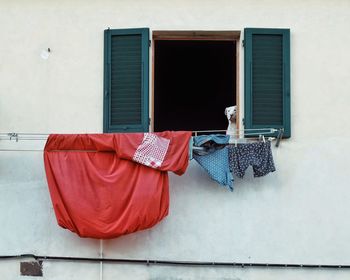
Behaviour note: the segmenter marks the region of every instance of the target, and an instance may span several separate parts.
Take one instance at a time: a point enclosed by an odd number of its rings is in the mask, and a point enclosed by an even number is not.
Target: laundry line
[[[278,132],[280,132],[281,129],[271,128],[253,128],[249,129],[242,129],[224,130],[205,130],[193,131],[194,136],[196,136],[200,133],[225,133],[226,135],[237,136],[237,137],[244,136],[256,136],[268,134],[272,134]]]
[[[250,129],[236,129],[232,131],[222,130],[202,130],[192,131],[192,135],[196,136],[201,133],[225,133],[226,135],[239,136],[237,137],[244,136],[248,136],[272,134],[278,132],[282,132],[280,131],[284,129],[268,128],[254,128]],[[16,142],[19,140],[47,140],[48,136],[53,133],[26,133],[11,132],[7,133],[0,133],[0,140],[15,140]],[[243,131],[245,135],[240,135]],[[84,133],[77,133],[80,134],[86,134]],[[61,133],[64,134],[66,133]]]
[[[204,130],[192,131],[192,135],[196,136],[203,133],[224,133],[228,135],[237,137],[237,141],[241,141],[242,139],[246,139],[245,136],[251,137],[256,136],[260,138],[262,136],[267,136],[279,132],[277,137],[270,137],[267,139],[271,141],[277,139],[275,147],[278,147],[283,134],[283,129],[269,128],[254,128],[252,129],[237,129],[232,131],[222,130]],[[18,142],[23,140],[26,141],[46,141],[50,134],[48,133],[27,133],[11,132],[6,133],[0,133],[0,141],[13,141]],[[0,151],[17,152],[15,151],[36,152],[42,152],[44,149],[1,149],[0,147]],[[82,151],[78,150],[70,150],[68,151],[85,152],[97,152],[94,150],[86,150]],[[84,133],[78,133],[81,134],[86,134]]]

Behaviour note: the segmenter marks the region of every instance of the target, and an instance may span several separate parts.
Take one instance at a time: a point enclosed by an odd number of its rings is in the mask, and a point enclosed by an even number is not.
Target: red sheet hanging
[[[117,237],[121,235],[152,227],[168,214],[169,202],[168,176],[167,171],[172,171],[179,175],[184,173],[188,165],[188,144],[192,132],[164,132],[156,133],[103,134],[49,135],[44,151],[44,157],[45,169],[52,202],[59,225],[76,233],[80,236],[105,239]]]

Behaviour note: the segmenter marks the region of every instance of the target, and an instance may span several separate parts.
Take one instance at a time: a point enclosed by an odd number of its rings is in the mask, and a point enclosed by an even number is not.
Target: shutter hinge
[[[149,125],[151,124],[151,118],[149,118],[148,126]]]
[[[151,47],[151,40],[149,40],[149,47]]]
[[[244,127],[245,125],[245,119],[243,117],[242,121]]]
[[[242,40],[242,47],[245,47],[245,40]]]

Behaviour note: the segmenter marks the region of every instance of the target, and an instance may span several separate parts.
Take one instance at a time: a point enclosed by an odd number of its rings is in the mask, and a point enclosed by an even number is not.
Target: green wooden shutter
[[[289,138],[291,134],[290,105],[290,29],[272,29],[246,28],[244,31],[244,63],[245,106],[245,115],[244,119],[245,127],[250,129],[259,128],[284,128],[283,138]]]
[[[149,28],[141,28],[139,29],[107,29],[104,33],[104,132],[143,132],[148,131],[149,125],[149,111],[148,104],[149,97],[148,93],[149,89]]]

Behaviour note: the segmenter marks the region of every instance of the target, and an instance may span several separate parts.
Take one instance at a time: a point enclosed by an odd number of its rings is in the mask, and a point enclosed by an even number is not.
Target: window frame
[[[130,29],[108,29],[104,31],[104,68],[103,101],[103,132],[137,132],[154,131],[154,107],[155,57],[155,42],[158,40],[184,40],[189,41],[194,40],[213,41],[217,40],[222,41],[234,41],[236,45],[236,99],[237,113],[236,126],[239,130],[241,126],[251,129],[272,127],[277,128],[284,128],[284,138],[290,138],[291,122],[290,110],[291,105],[290,98],[290,87],[291,83],[290,70],[290,29],[262,28],[244,28],[244,38],[241,37],[241,31],[178,31],[156,30],[152,31],[152,45],[150,39],[150,32],[149,28],[134,28]],[[252,95],[249,91],[248,77],[251,78],[247,65],[248,53],[251,49],[251,39],[253,33],[260,34],[277,34],[283,36],[283,125],[253,125],[251,116],[252,110],[251,105]],[[141,87],[141,120],[140,124],[134,125],[110,125],[111,87],[111,37],[115,35],[130,35],[132,34],[142,34],[142,48]],[[242,39],[244,51],[243,66],[241,70],[240,66],[240,51]],[[243,73],[243,80],[242,97],[240,91],[241,84],[240,77]],[[242,109],[244,109],[244,115],[241,111],[241,99],[243,97],[244,103]]]

